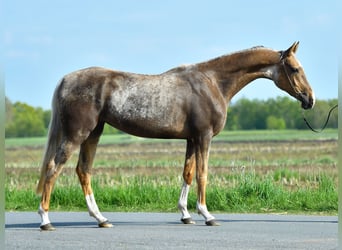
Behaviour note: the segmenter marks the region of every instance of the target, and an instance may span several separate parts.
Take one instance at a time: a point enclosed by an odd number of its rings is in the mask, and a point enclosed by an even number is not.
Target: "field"
[[[213,141],[210,155],[207,200],[209,210],[219,212],[243,212],[337,214],[337,130],[328,130],[319,135],[308,131],[286,131],[253,131],[223,132]],[[177,203],[182,181],[182,170],[184,161],[185,141],[175,140],[161,140],[143,139],[123,134],[103,137],[97,151],[93,172],[93,189],[99,206],[102,211],[155,211],[172,212],[177,211]],[[40,162],[44,148],[45,138],[27,138],[25,139],[7,139],[5,155],[6,179],[5,185],[6,195],[6,210],[28,211],[38,209],[39,199],[34,192],[39,176]],[[75,170],[77,155],[76,152],[64,169],[56,184],[51,201],[51,210],[87,210]],[[189,208],[194,211],[196,199],[196,186],[194,182],[189,199]]]

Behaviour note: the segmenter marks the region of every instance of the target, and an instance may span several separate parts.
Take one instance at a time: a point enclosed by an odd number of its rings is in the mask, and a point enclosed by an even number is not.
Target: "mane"
[[[256,46],[246,49],[236,51],[228,53],[229,54],[226,54],[210,59],[204,62],[201,63],[204,63],[220,59],[224,57],[228,57],[234,55],[236,55],[248,52],[253,52],[259,50],[273,50],[270,48],[268,48],[261,45],[257,45],[259,46]]]
[[[224,56],[228,56],[234,54],[242,53],[250,51],[253,51],[261,49],[267,49],[267,48],[261,45],[257,45],[259,46],[256,46],[246,49],[236,51],[223,55]]]
[[[196,66],[202,64],[202,65],[207,63],[221,60],[221,59],[236,55],[243,54],[245,54],[249,52],[252,52],[260,50],[260,51],[263,50],[273,51],[273,49],[265,47],[261,45],[259,45],[250,48],[232,52],[213,58],[210,59],[206,61],[198,62],[200,63],[184,64],[180,65],[169,70],[163,73],[176,72],[183,71]]]
[[[250,67],[255,64],[260,64],[260,63],[265,65],[272,64],[278,60],[279,60],[280,56],[275,50],[261,46],[254,46],[254,47],[234,52],[217,57],[201,63],[196,64],[199,69],[204,70],[212,69],[225,68],[225,70],[232,71],[232,72],[241,68],[242,67]]]

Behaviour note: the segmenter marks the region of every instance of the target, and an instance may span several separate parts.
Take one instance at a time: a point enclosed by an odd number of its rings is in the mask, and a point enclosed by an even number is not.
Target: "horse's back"
[[[88,122],[95,117],[97,121],[101,120],[119,129],[132,134],[148,137],[172,137],[173,134],[182,134],[184,129],[180,124],[184,124],[187,98],[185,93],[189,93],[190,88],[183,84],[176,74],[146,75],[117,71],[99,67],[92,67],[75,71],[64,76],[56,90],[59,101],[63,114],[68,116],[67,122],[78,119]],[[90,122],[92,128],[94,122]]]
[[[171,135],[184,133],[183,132],[189,98],[187,96],[191,89],[175,74],[148,75],[128,74],[114,80],[115,83],[108,99],[107,106],[108,110],[107,115],[107,122],[125,131],[139,136],[152,137],[172,137]]]

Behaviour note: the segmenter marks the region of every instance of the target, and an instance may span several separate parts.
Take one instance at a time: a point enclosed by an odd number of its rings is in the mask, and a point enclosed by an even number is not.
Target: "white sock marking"
[[[107,221],[107,219],[101,214],[97,205],[93,194],[89,195],[86,195],[85,197],[89,213],[89,215],[93,217],[100,223]]]
[[[184,219],[191,218],[191,217],[187,209],[187,205],[188,195],[190,189],[190,185],[189,185],[185,182],[184,182],[181,190],[180,199],[179,197],[178,207],[182,214],[182,219]]]
[[[42,223],[41,221],[41,226],[51,223],[48,216],[48,212],[43,209],[41,205],[41,204],[40,202],[38,213],[41,217]]]
[[[210,214],[207,209],[207,206],[205,205],[201,205],[197,200],[197,209],[199,214],[200,214],[204,217],[206,222],[209,221],[213,220],[216,218]]]

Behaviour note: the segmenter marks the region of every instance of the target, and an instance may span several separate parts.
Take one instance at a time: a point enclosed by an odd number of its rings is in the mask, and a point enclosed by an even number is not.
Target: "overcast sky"
[[[225,54],[259,45],[279,50],[287,49],[294,41],[300,41],[297,57],[304,67],[308,79],[315,92],[317,98],[324,99],[337,98],[337,19],[338,15],[337,6],[338,0],[317,1],[307,0],[296,1],[252,0],[233,1],[229,0],[218,1],[182,0],[163,1],[159,0],[91,1],[81,0],[37,1],[33,0],[25,1],[12,0],[3,2],[5,23],[3,38],[5,63],[5,94],[12,102],[21,101],[33,106],[49,109],[54,88],[63,75],[75,70],[91,66],[100,66],[130,72],[150,74],[161,73],[180,64],[201,62]],[[269,80],[257,80],[242,90],[232,101],[242,97],[263,99],[286,95]]]

